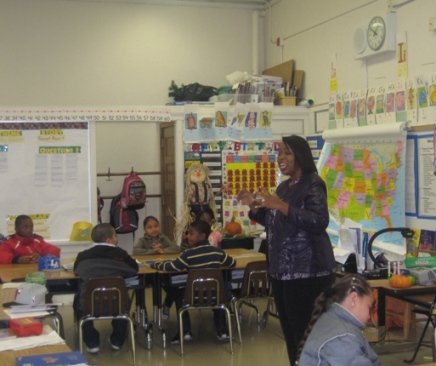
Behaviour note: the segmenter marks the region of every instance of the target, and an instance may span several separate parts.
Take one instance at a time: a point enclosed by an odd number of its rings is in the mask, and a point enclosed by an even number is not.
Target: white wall
[[[236,70],[251,71],[251,16],[253,8],[236,6],[232,8],[196,6],[164,6],[128,3],[112,3],[51,0],[0,0],[0,11],[2,18],[0,25],[0,43],[2,47],[2,56],[0,62],[0,100],[2,106],[13,105],[159,105],[169,101],[167,94],[172,79],[179,84],[197,82],[218,87],[226,84],[224,76]]]
[[[272,35],[269,31],[269,18],[265,17],[268,23],[265,27],[267,32],[266,53],[266,66],[270,67],[290,59],[295,59],[297,69],[305,71],[305,97],[315,100],[315,104],[327,103],[329,95],[330,55],[336,53],[337,57],[337,75],[339,92],[383,85],[396,80],[396,59],[395,52],[376,56],[365,61],[354,59],[353,39],[354,31],[359,24],[366,24],[373,16],[386,13],[389,0],[304,0],[272,0]],[[410,77],[422,74],[436,73],[436,31],[428,31],[428,18],[436,16],[436,4],[434,0],[415,0],[395,8],[397,15],[397,31],[407,33],[408,58],[409,62],[408,69]],[[285,40],[283,49],[272,44],[267,40],[274,39],[280,36]],[[406,2],[404,0],[392,0],[393,4]]]
[[[338,92],[362,89],[374,86],[384,85],[397,79],[397,64],[395,51],[375,56],[366,60],[358,60],[354,58],[353,38],[354,32],[358,25],[366,25],[374,15],[385,14],[388,9],[388,0],[304,0],[272,0],[272,32],[270,32],[269,16],[266,17],[266,66],[269,67],[294,58],[297,69],[305,71],[305,83],[304,96],[314,100],[317,105],[313,110],[324,109],[329,97],[330,63],[332,54],[336,54],[337,64]],[[398,33],[406,32],[408,53],[408,76],[412,78],[419,75],[436,74],[436,31],[428,31],[428,19],[436,16],[436,0],[392,0],[396,14]],[[434,221],[406,217],[406,226],[434,230]],[[281,37],[285,40],[283,48],[273,45],[269,40]],[[328,118],[326,112],[323,118]]]
[[[2,53],[0,60],[0,109],[15,106],[39,107],[44,106],[142,106],[163,105],[172,99],[168,97],[168,88],[173,79],[178,85],[196,82],[217,87],[227,84],[224,76],[236,70],[252,72],[252,13],[256,7],[236,5],[227,8],[216,4],[170,6],[133,3],[95,2],[60,0],[0,0],[0,42]],[[123,122],[96,122],[96,150],[97,172],[128,172],[132,167],[137,171],[159,171],[159,129],[157,123]],[[97,182],[103,196],[116,195],[121,190],[122,177],[113,177],[113,182],[99,176]],[[147,215],[160,216],[161,201],[157,198],[150,198],[144,211],[140,211],[140,222]],[[160,176],[143,176],[149,194],[160,194]],[[132,235],[120,235],[120,244],[128,250],[132,245]],[[110,200],[106,200],[102,219],[107,222]],[[260,69],[265,65],[263,56],[258,61]],[[263,34],[263,21],[261,17],[259,35]],[[263,47],[258,50],[263,55]],[[142,229],[136,235],[142,235]]]

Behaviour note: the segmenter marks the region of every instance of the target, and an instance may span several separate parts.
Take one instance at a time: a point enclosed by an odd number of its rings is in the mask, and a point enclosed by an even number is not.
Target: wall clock
[[[361,59],[396,50],[396,13],[389,12],[381,15],[376,15],[366,22],[366,25],[360,25],[355,31],[353,37],[353,44],[355,56],[356,59]]]
[[[375,51],[379,50],[382,46],[385,40],[386,36],[386,25],[384,19],[380,16],[375,16],[370,20],[367,31],[367,41],[368,45],[371,49]]]

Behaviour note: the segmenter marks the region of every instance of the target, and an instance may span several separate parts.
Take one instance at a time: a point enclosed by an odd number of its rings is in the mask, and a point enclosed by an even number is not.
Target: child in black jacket
[[[118,241],[116,233],[113,227],[109,224],[99,224],[93,228],[91,236],[94,243],[93,247],[79,253],[74,264],[74,271],[76,275],[80,277],[79,288],[79,293],[75,296],[73,306],[77,321],[82,317],[82,311],[85,298],[85,292],[86,284],[89,279],[94,277],[121,276],[125,278],[136,276],[138,271],[138,265],[135,260],[123,249],[117,246]],[[127,337],[127,321],[123,320],[112,320],[113,332],[109,338],[109,342],[113,350],[119,350]],[[99,333],[94,327],[92,320],[83,324],[83,337],[89,353],[98,353],[100,344]]]

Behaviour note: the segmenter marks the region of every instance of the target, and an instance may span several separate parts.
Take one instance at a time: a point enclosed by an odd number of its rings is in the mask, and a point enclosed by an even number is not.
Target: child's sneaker
[[[164,320],[168,320],[170,317],[170,308],[164,304],[162,308],[162,317]]]
[[[112,343],[110,337],[108,339],[108,343],[109,343],[111,348],[113,349],[111,350],[120,350],[121,347],[116,345]]]
[[[180,335],[178,332],[173,338],[171,342],[172,345],[179,345],[180,343]],[[189,331],[188,331],[184,333],[184,341],[188,341],[192,340],[193,336],[191,332]]]
[[[86,347],[87,352],[91,354],[95,354],[99,352],[99,348],[98,346],[96,347]]]
[[[225,332],[218,332],[217,335],[217,339],[222,342],[229,342],[229,337],[227,333]]]

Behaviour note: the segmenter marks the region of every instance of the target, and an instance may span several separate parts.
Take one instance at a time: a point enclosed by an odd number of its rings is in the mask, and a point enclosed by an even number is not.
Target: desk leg
[[[381,327],[385,327],[386,311],[386,294],[383,288],[378,288],[378,307],[377,311],[378,315],[378,326]]]
[[[152,344],[152,328],[151,324],[148,324],[148,316],[146,306],[145,290],[146,282],[145,277],[143,280],[142,286],[135,288],[135,306],[134,323],[136,327],[139,327],[145,331],[146,338],[147,342],[147,347],[150,351]]]
[[[162,343],[164,350],[166,347],[166,332],[162,326],[161,311],[162,303],[161,280],[161,274],[155,273],[153,276],[153,322],[157,327],[157,328],[162,334]]]

